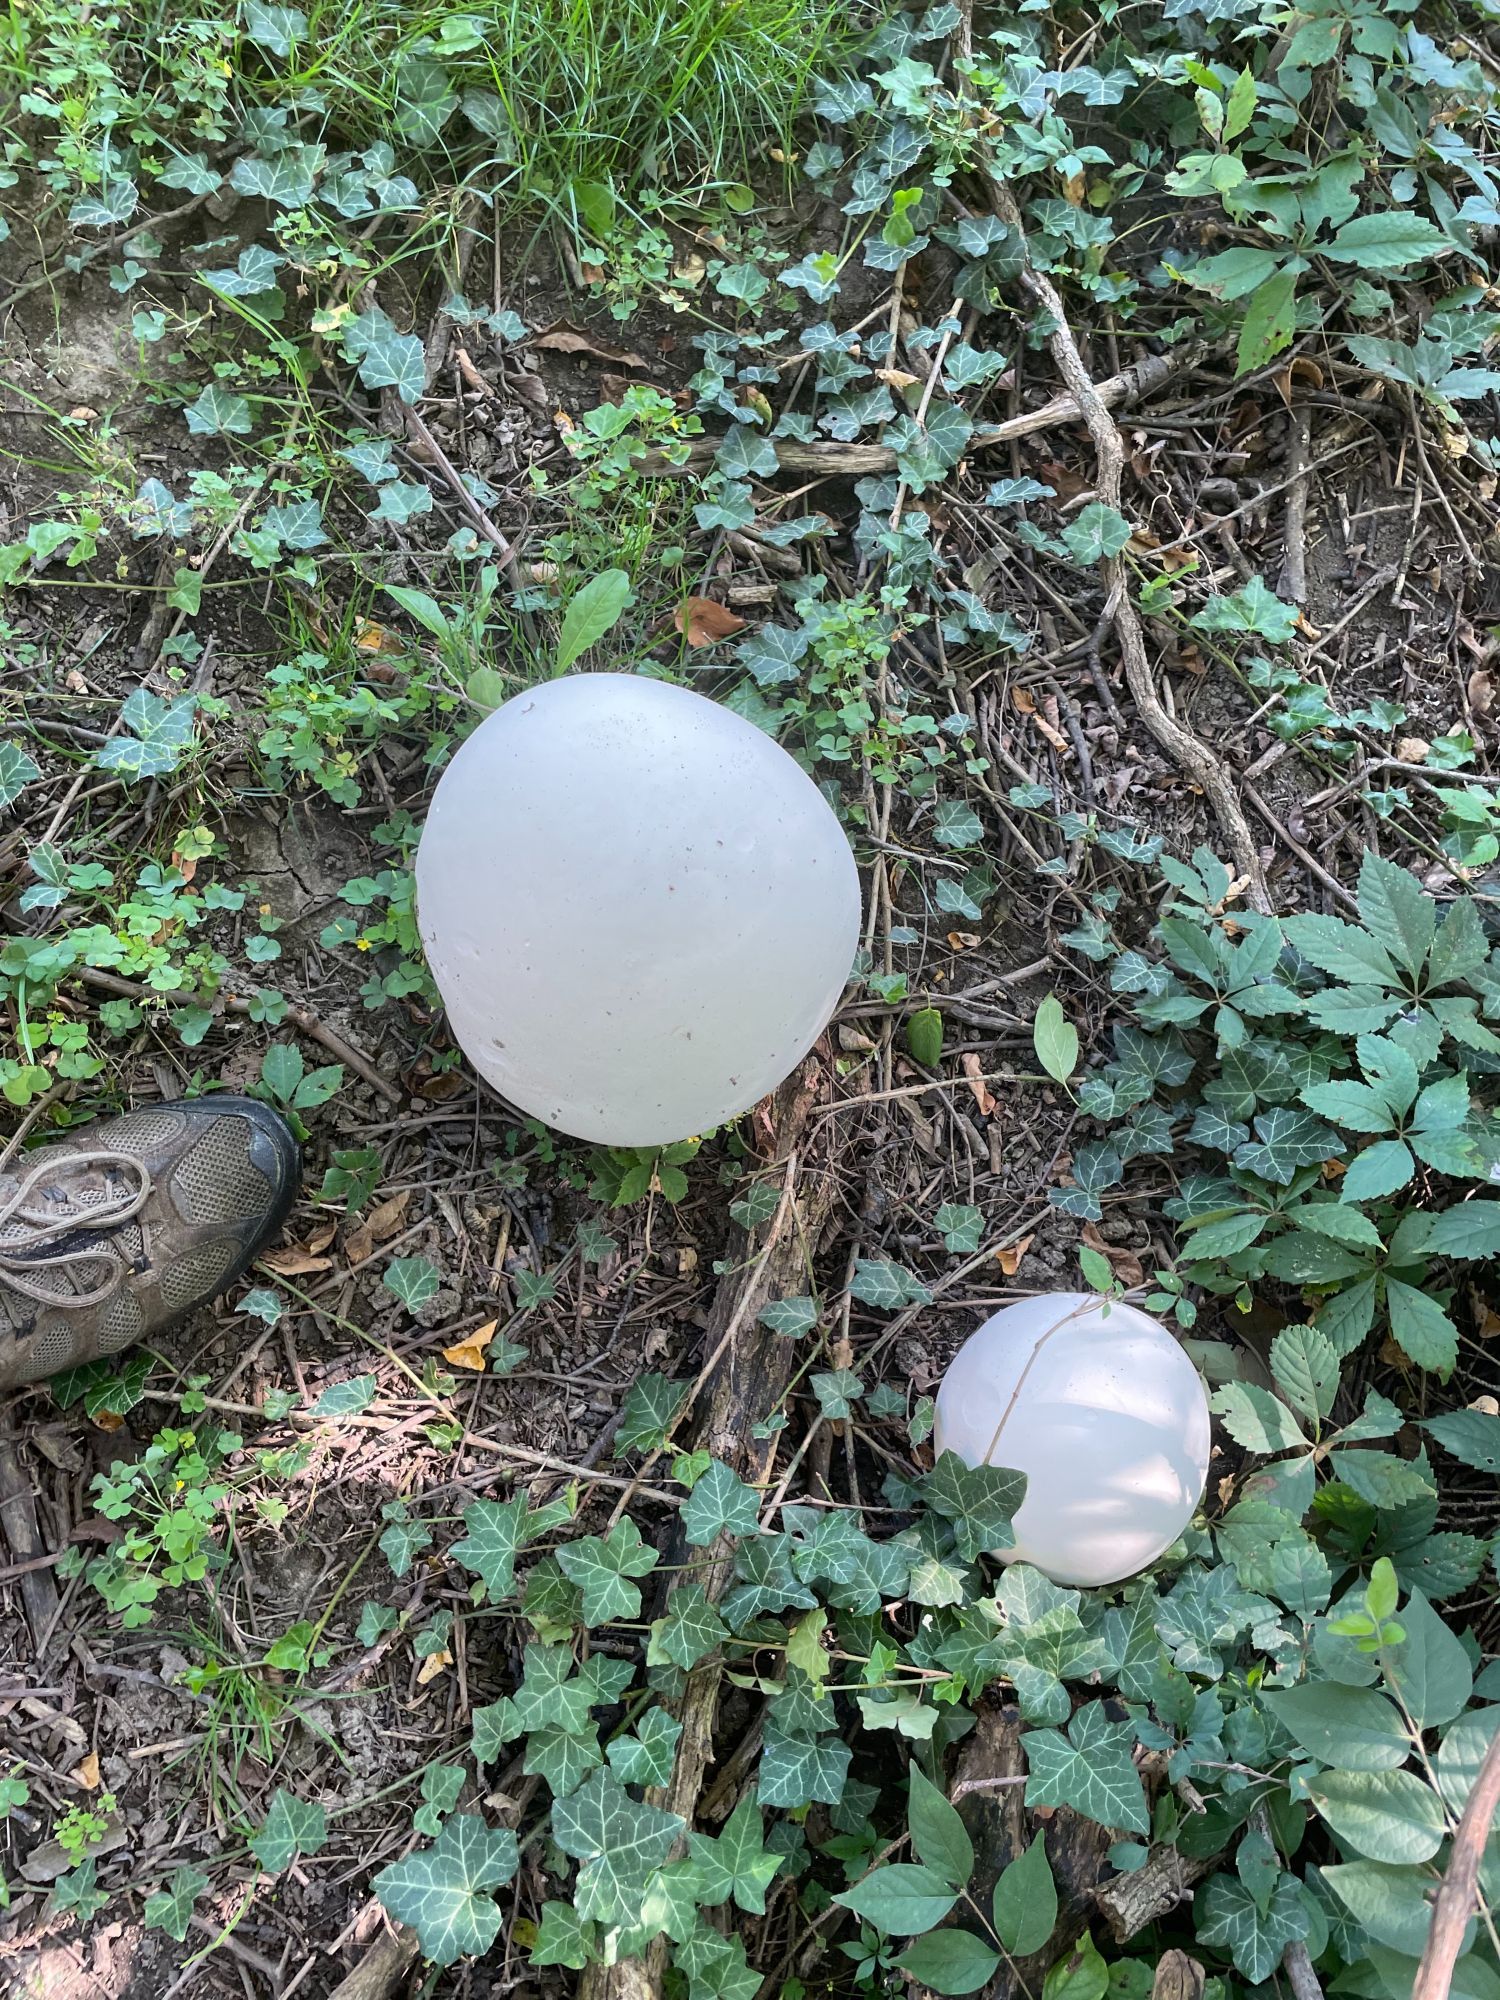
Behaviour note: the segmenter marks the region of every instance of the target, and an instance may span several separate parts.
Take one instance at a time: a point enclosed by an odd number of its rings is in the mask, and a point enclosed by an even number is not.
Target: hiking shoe
[[[0,1178],[0,1391],[118,1352],[209,1301],[238,1277],[281,1224],[293,1201],[300,1169],[300,1150],[287,1124],[268,1106],[243,1096],[217,1095],[144,1108],[88,1126],[73,1136],[14,1159]]]

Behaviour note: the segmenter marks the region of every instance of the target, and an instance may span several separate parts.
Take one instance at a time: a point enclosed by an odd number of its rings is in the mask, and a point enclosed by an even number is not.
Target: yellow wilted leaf
[[[444,1648],[427,1657],[417,1675],[417,1684],[424,1687],[453,1663],[453,1655]]]
[[[101,1774],[98,1755],[92,1752],[81,1760],[70,1775],[74,1781],[87,1790],[93,1790],[99,1786]]]
[[[495,1336],[498,1321],[492,1320],[469,1333],[458,1343],[442,1350],[443,1358],[452,1365],[478,1372],[484,1372],[486,1365],[485,1351]]]

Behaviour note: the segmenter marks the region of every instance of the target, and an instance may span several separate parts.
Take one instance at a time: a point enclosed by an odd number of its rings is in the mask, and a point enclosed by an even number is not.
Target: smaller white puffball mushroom
[[[1085,1294],[1057,1293],[1032,1298],[998,1312],[977,1329],[950,1364],[936,1395],[934,1451],[953,1450],[966,1464],[1009,1467],[1028,1474],[1027,1493],[1014,1519],[1015,1547],[999,1556],[1032,1563],[1059,1584],[1096,1586],[1121,1581],[1153,1563],[1186,1528],[1204,1493],[1210,1454],[1210,1415],[1205,1387],[1189,1356],[1164,1326],[1136,1308]]]
[[[585,674],[540,685],[507,701],[464,742],[438,784],[416,860],[419,931],[455,1037],[477,1070],[512,1103],[563,1132],[612,1146],[657,1146],[700,1134],[747,1110],[788,1075],[825,1027],[848,979],[859,940],[860,886],[854,858],[835,814],[808,775],[768,734],[727,708],[679,686],[632,675]]]

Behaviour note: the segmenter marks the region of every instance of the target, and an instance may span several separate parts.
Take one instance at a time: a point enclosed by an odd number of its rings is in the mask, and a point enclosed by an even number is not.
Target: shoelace
[[[19,1221],[33,1232],[25,1239],[0,1240],[0,1270],[13,1290],[46,1306],[77,1309],[99,1305],[115,1291],[128,1270],[127,1261],[114,1246],[101,1242],[67,1248],[52,1256],[36,1254],[49,1244],[79,1233],[107,1230],[129,1221],[141,1212],[152,1194],[152,1180],[138,1159],[107,1148],[70,1153],[64,1163],[42,1159],[9,1195],[0,1195],[0,1226]],[[55,1210],[34,1205],[29,1199],[38,1183],[81,1169],[110,1166],[123,1168],[139,1183],[134,1192],[123,1191],[83,1214],[59,1218]],[[90,1290],[64,1295],[35,1280],[31,1273],[72,1272],[104,1262],[107,1275]]]

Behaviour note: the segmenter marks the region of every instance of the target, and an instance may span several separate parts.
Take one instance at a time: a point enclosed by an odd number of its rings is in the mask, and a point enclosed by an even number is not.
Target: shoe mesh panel
[[[247,1155],[253,1134],[249,1121],[235,1115],[218,1119],[179,1162],[172,1176],[172,1189],[185,1216],[194,1224],[220,1224],[240,1222],[264,1215],[270,1203],[272,1188]]]
[[[143,1323],[141,1311],[134,1297],[122,1291],[117,1293],[100,1312],[98,1350],[101,1355],[112,1355],[139,1337]]]
[[[163,1301],[174,1313],[185,1310],[198,1300],[211,1296],[240,1254],[236,1241],[226,1239],[202,1243],[173,1262],[159,1276],[159,1288]]]
[[[126,1114],[119,1126],[107,1132],[107,1141],[120,1150],[132,1153],[154,1152],[181,1135],[185,1121],[180,1113],[154,1110]]]
[[[34,1341],[20,1369],[18,1379],[22,1382],[36,1381],[69,1365],[76,1357],[76,1347],[72,1330],[65,1326],[54,1325],[44,1330]]]

